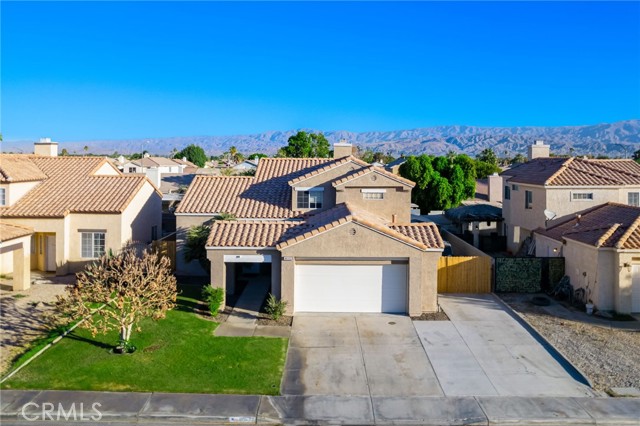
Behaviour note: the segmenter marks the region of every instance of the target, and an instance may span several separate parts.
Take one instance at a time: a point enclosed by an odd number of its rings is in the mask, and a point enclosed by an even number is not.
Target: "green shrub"
[[[277,320],[284,315],[287,306],[287,302],[282,300],[277,300],[273,294],[270,294],[267,300],[267,304],[265,310],[270,315],[273,320]]]
[[[208,306],[212,316],[216,316],[218,313],[224,299],[224,289],[217,287],[215,288],[207,284],[202,291],[202,296],[204,300]]]

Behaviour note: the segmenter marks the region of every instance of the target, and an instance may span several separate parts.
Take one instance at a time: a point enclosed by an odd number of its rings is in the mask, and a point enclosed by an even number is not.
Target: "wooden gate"
[[[164,256],[169,258],[171,265],[172,272],[175,272],[176,268],[176,241],[168,240],[158,240],[152,242],[152,249],[157,252],[160,256]]]
[[[492,258],[483,256],[444,256],[439,259],[438,268],[438,293],[490,293],[492,288],[491,282],[492,276]]]

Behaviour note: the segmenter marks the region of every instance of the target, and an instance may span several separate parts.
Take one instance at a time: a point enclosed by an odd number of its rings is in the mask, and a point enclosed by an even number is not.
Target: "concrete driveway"
[[[568,397],[593,396],[592,390],[571,374],[576,372],[561,359],[557,359],[520,324],[493,295],[442,295],[438,296],[440,305],[451,321],[425,321],[415,322],[415,327],[446,396],[560,396]]]
[[[378,314],[298,314],[294,318],[281,391],[282,395],[322,395],[381,396],[442,396],[443,392],[414,328],[411,319],[405,316]]]
[[[282,395],[323,395],[385,397],[441,396],[548,396],[569,397],[594,396],[593,391],[574,377],[572,368],[556,358],[519,323],[493,295],[439,295],[439,302],[451,321],[412,321],[407,316],[378,314],[298,314],[294,319],[281,391]]]

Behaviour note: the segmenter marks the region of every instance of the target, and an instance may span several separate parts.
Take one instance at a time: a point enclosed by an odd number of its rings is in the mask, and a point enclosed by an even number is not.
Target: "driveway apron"
[[[380,396],[443,396],[442,390],[410,319],[404,316],[380,314],[298,314],[294,319],[281,391],[283,395],[323,395]]]

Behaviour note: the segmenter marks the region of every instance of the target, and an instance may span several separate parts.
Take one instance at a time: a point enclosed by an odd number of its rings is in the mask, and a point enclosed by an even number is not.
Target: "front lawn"
[[[132,341],[139,349],[132,355],[115,355],[110,352],[118,334],[92,336],[87,330],[78,329],[47,351],[1,386],[6,389],[53,389],[109,391],[141,391],[203,393],[278,394],[286,353],[287,339],[265,338],[214,337],[213,332],[217,324],[199,317],[192,312],[197,300],[184,293],[178,299],[178,307],[168,313],[166,318],[157,322],[149,320],[143,323],[142,332],[133,334]]]

